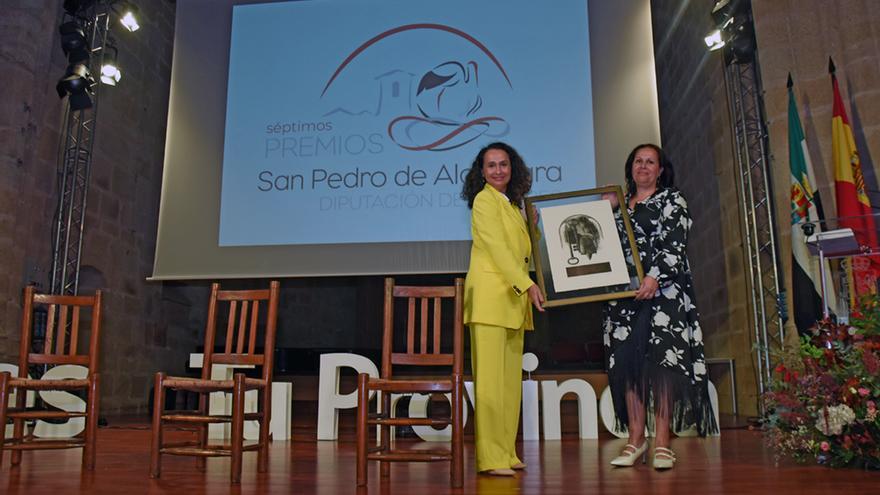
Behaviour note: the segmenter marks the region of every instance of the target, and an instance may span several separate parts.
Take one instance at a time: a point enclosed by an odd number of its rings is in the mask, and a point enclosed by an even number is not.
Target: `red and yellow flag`
[[[832,158],[835,169],[835,184],[839,227],[852,229],[859,244],[875,251],[878,247],[877,232],[870,201],[865,192],[865,185],[858,153],[850,124],[845,110],[832,62],[830,68],[833,89]],[[850,257],[852,269],[848,274],[850,281],[850,302],[854,308],[859,296],[877,291],[877,280],[880,273],[880,264],[875,256]]]

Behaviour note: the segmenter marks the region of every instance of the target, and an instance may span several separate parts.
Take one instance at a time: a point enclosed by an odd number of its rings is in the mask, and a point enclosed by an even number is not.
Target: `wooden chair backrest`
[[[463,322],[463,279],[457,278],[452,286],[396,286],[393,278],[385,278],[382,358],[382,377],[391,378],[393,365],[428,366],[451,366],[453,374],[461,375],[463,370],[462,348]],[[396,353],[394,346],[394,310],[395,300],[405,299],[407,311],[406,321],[405,348]],[[443,353],[441,347],[443,329],[441,323],[442,308],[444,300],[453,304],[453,318],[451,331],[453,332],[453,348],[451,353]],[[415,331],[418,320],[418,333]]]
[[[60,295],[38,294],[34,286],[27,286],[24,291],[24,297],[18,374],[20,378],[26,378],[31,365],[79,365],[89,368],[89,374],[97,372],[98,366],[102,293],[99,289],[92,296],[76,295]],[[80,343],[85,337],[88,341],[88,346]]]
[[[278,281],[271,281],[269,289],[247,290],[221,290],[218,283],[212,284],[206,328],[202,379],[209,379],[211,375],[212,364],[251,365],[262,367],[262,379],[271,380],[273,364],[280,285]],[[226,324],[224,330],[218,332],[218,317],[225,317]],[[257,340],[262,325],[263,339],[259,347]],[[220,352],[214,351],[216,345],[222,345],[224,349]],[[265,318],[261,318],[261,311],[266,307]]]

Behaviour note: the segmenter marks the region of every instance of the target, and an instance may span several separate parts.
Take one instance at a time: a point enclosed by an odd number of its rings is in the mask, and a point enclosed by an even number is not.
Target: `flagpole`
[[[823,312],[823,319],[827,320],[830,316],[828,304],[826,294],[826,274],[824,269],[825,265],[825,260],[824,251],[821,247],[821,243],[819,243],[819,247],[818,252],[819,252],[820,270],[820,276],[822,296]]]

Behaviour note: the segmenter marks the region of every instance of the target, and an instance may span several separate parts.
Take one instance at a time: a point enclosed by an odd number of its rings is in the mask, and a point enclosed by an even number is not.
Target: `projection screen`
[[[533,195],[621,182],[623,158],[635,143],[660,140],[649,1],[614,2],[502,0],[478,2],[451,0],[437,6],[407,1],[304,0],[283,2],[180,0],[178,4],[160,216],[153,276],[154,280],[465,272],[469,250],[469,210],[459,196],[462,179],[479,147],[496,140],[508,141],[521,152],[533,172]]]

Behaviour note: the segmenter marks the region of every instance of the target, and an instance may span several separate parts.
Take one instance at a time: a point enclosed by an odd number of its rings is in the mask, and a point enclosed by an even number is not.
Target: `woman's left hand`
[[[544,298],[537,284],[532,284],[528,289],[528,296],[531,302],[538,311],[543,312],[545,311],[542,306],[544,302]]]
[[[607,192],[601,194],[601,199],[609,201],[612,207],[612,211],[618,209],[619,205],[619,200],[617,194],[614,192]],[[602,187],[611,187],[610,183]]]
[[[645,300],[653,298],[655,294],[659,287],[659,284],[656,279],[650,276],[645,276],[635,294],[635,300]]]

